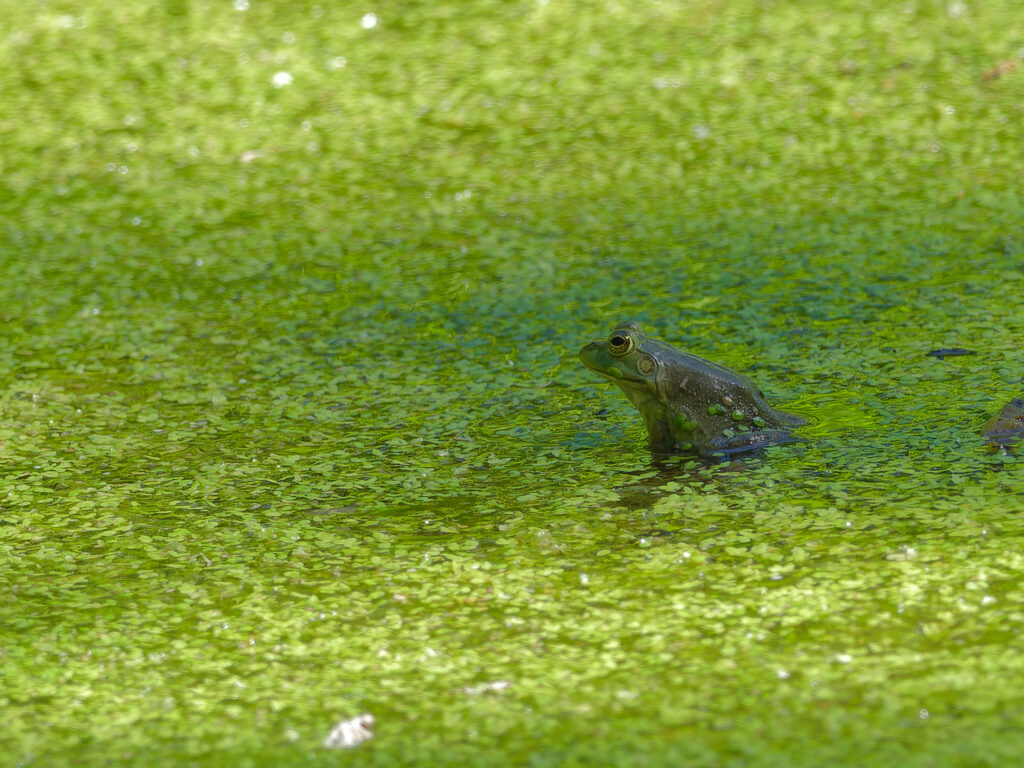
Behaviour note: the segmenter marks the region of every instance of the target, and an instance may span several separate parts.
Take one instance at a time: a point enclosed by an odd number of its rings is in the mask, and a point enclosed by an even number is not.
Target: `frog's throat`
[[[649,412],[653,414],[665,411],[663,406],[652,389],[650,384],[643,380],[617,379],[603,374],[617,385],[623,392],[631,403],[643,414],[645,421],[647,421]]]

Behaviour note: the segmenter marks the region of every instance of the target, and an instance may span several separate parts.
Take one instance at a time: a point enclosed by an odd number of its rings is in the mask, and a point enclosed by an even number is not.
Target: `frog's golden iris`
[[[633,335],[614,332],[608,341],[608,350],[610,354],[616,357],[620,357],[626,355],[632,350],[634,341]]]

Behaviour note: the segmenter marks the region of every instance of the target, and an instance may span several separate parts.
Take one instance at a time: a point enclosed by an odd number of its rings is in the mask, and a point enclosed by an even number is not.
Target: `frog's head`
[[[592,342],[581,349],[579,357],[588,368],[618,385],[634,405],[641,409],[652,400],[663,401],[663,395],[659,393],[659,372],[662,367],[660,343],[646,339],[640,325],[635,322],[627,322],[618,325],[607,339]]]

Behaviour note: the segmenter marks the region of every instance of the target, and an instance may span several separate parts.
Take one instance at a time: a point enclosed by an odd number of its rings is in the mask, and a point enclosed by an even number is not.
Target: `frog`
[[[986,422],[980,430],[980,434],[988,438],[991,450],[996,451],[1001,450],[1005,453],[1015,452],[1015,447],[1024,437],[1024,395],[1011,400],[1001,411]]]
[[[680,350],[663,341],[647,337],[639,323],[630,321],[618,324],[607,339],[593,341],[580,349],[579,358],[586,367],[619,387],[642,416],[648,432],[650,450],[656,454],[694,453],[706,458],[728,456],[755,451],[764,447],[796,440],[792,429],[806,423],[800,416],[775,409],[752,379],[714,362]]]

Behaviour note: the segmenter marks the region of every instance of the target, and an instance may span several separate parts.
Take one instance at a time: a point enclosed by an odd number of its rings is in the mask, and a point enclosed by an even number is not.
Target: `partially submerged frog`
[[[1012,400],[996,415],[986,422],[979,432],[988,438],[993,451],[1001,449],[1008,452],[1012,452],[1014,446],[1024,438],[1024,396]]]
[[[657,453],[696,452],[704,456],[740,453],[792,440],[791,428],[806,423],[802,418],[772,408],[752,379],[712,362],[681,351],[664,342],[646,338],[638,323],[628,322],[617,326],[608,339],[591,342],[580,350],[580,359],[588,368],[618,385],[643,416],[649,434],[651,451]]]

